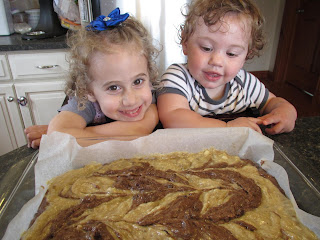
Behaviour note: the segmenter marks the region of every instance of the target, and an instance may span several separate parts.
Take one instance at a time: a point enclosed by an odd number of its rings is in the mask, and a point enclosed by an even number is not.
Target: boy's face
[[[89,72],[92,79],[93,80],[90,85],[91,94],[88,95],[88,99],[92,102],[98,102],[103,113],[108,117],[114,120],[123,121],[137,121],[143,119],[145,113],[152,101],[151,87],[149,79],[149,75],[147,67],[147,59],[141,54],[134,50],[130,49],[130,46],[120,48],[115,45],[116,50],[115,53],[110,54],[106,54],[98,52],[91,59]]]
[[[206,88],[209,95],[213,99],[222,97],[225,88],[225,84],[234,78],[242,67],[245,62],[248,51],[250,32],[250,24],[247,24],[248,20],[243,17],[240,17],[233,14],[228,14],[223,18],[221,22],[209,27],[205,24],[202,18],[199,18],[195,31],[186,42],[182,44],[184,54],[188,57],[188,61],[187,66],[191,74],[202,86]]]

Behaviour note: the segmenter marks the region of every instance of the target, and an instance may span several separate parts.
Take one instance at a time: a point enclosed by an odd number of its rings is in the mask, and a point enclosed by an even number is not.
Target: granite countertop
[[[302,209],[315,215],[320,216],[320,206],[315,205],[310,203],[318,202],[320,198],[320,137],[320,116],[314,117],[298,118],[296,122],[296,127],[292,132],[268,137],[275,141],[275,148],[282,152],[275,151],[275,161],[286,169],[289,176],[289,181],[291,189],[297,201],[298,206]],[[15,185],[19,182],[20,176],[24,174],[24,170],[30,163],[35,162],[35,157],[39,150],[29,149],[26,145],[6,154],[0,157],[1,166],[0,173],[0,209],[2,209],[7,201],[10,192],[14,189]],[[22,189],[20,195],[11,201],[8,208],[10,208],[10,204],[14,206],[14,211],[2,216],[0,210],[0,219],[1,223],[0,232],[5,231],[7,225],[28,199],[34,196],[34,173],[29,171],[29,178],[33,180],[22,182],[21,187]],[[3,236],[0,233],[0,238]]]
[[[66,35],[62,35],[57,37],[35,40],[24,40],[21,38],[21,34],[15,34],[17,33],[7,36],[0,36],[0,51],[11,51],[30,50],[34,50],[55,49],[59,49],[66,48],[68,47],[66,43]]]
[[[306,177],[317,189],[320,193],[320,115],[315,117],[305,117],[297,119],[295,128],[292,132],[271,136],[267,136],[274,140],[276,145],[278,145],[284,153],[292,162]]]

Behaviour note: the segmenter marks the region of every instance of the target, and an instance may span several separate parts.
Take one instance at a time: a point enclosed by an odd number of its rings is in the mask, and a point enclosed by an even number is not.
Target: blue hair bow
[[[129,16],[129,14],[128,13],[122,14],[120,14],[120,10],[119,8],[115,8],[108,16],[101,15],[94,20],[88,25],[86,27],[87,30],[96,30],[101,31],[105,30],[109,27],[116,26],[121,23],[125,21]]]

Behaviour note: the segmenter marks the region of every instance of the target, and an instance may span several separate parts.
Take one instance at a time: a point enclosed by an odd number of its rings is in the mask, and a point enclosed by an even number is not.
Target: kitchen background
[[[190,0],[135,0],[98,0],[101,14],[107,15],[112,10],[116,7],[120,7],[122,12],[128,12],[141,20],[147,27],[155,39],[162,43],[164,49],[161,54],[159,60],[160,73],[172,62],[181,62],[185,60],[178,42],[177,31],[180,23],[184,21],[181,12],[185,10],[181,7]],[[268,38],[268,44],[262,56],[247,63],[245,67],[248,71],[268,71],[273,72],[276,55],[285,0],[255,0],[261,9],[266,19],[266,30]],[[9,3],[13,22],[16,27],[16,31],[24,33],[24,30],[30,30],[36,27],[39,16],[39,0],[0,0],[1,4]],[[60,17],[68,16],[69,19],[65,19],[77,24],[80,24],[80,16],[76,17],[77,14],[87,14],[88,9],[81,6],[92,2],[87,0],[75,1],[74,0],[54,0],[53,3],[61,8],[54,10],[60,13]],[[80,4],[80,13],[72,8],[76,1]],[[23,23],[29,24],[31,28],[27,28],[23,29]],[[75,25],[66,25],[70,28],[74,28]],[[64,20],[63,24],[68,24]]]
[[[65,32],[69,29],[76,29],[88,23],[95,16],[102,14],[106,15],[116,7],[120,7],[122,13],[128,12],[140,19],[158,42],[162,43],[163,49],[158,59],[159,72],[163,72],[172,62],[184,62],[185,60],[178,42],[177,31],[179,24],[183,22],[181,11],[185,11],[183,7],[189,0],[43,0],[0,0],[0,31],[9,26],[9,19],[15,27],[11,33],[0,33],[0,138],[5,140],[0,144],[0,155],[27,144],[23,129],[34,124],[47,124],[54,115],[65,97],[63,90],[63,80],[68,70],[66,59],[68,53],[65,41]],[[266,18],[266,30],[268,41],[262,56],[249,61],[245,66],[247,70],[253,72],[274,93],[289,100],[297,108],[299,117],[310,116],[320,116],[320,86],[319,82],[320,62],[320,46],[319,42],[320,32],[318,8],[320,0],[255,0]],[[47,28],[57,30],[54,34],[43,35],[43,38],[33,39],[34,35],[27,35],[34,32],[40,32]],[[25,40],[24,36],[28,36],[32,40]]]

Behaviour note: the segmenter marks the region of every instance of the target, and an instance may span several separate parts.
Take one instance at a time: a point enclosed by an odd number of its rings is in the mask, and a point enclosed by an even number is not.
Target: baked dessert
[[[80,169],[70,171],[51,180],[48,189],[31,225],[23,234],[21,239],[174,239],[317,239],[316,235],[300,222],[297,218],[291,202],[286,197],[275,179],[249,160],[243,160],[236,156],[230,156],[225,152],[212,149],[207,149],[197,153],[176,152],[169,154],[160,154],[141,158],[121,159],[105,165],[97,164],[90,164]]]

